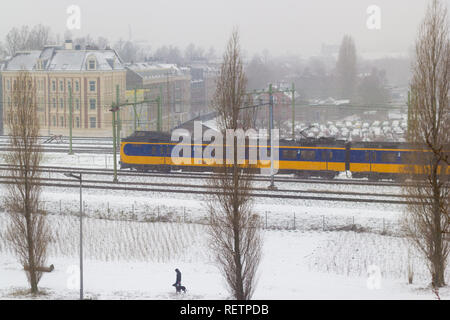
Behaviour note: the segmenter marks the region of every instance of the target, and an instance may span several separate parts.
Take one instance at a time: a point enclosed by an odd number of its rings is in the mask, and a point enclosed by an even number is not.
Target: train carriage
[[[321,177],[331,179],[343,172],[351,172],[353,178],[367,178],[371,180],[387,179],[396,180],[404,180],[407,175],[407,169],[408,157],[412,156],[422,162],[427,153],[415,149],[405,143],[377,142],[360,142],[352,143],[326,138],[320,139],[306,139],[298,141],[288,140],[280,140],[279,145],[274,151],[278,153],[278,159],[275,164],[281,174],[294,174],[300,177]],[[171,170],[196,171],[212,171],[215,165],[211,158],[194,158],[196,148],[201,148],[201,155],[207,144],[196,144],[191,141],[190,145],[190,155],[179,154],[177,158],[183,160],[183,164],[175,163],[171,156],[173,149],[177,143],[171,141],[171,136],[167,133],[144,131],[138,131],[129,137],[122,140],[120,165],[122,169],[128,168],[140,171],[158,171],[167,172]],[[268,168],[267,162],[270,158],[267,154],[261,158],[258,150],[258,161],[257,168]],[[247,140],[246,145],[245,160],[249,160],[249,155],[257,146],[249,145]],[[449,173],[450,168],[447,166],[445,170]]]

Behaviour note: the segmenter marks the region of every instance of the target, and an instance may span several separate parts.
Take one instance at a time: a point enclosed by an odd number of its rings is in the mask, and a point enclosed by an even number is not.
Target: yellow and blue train
[[[359,142],[353,143],[326,138],[324,139],[307,139],[298,141],[286,140],[280,140],[279,147],[274,151],[279,153],[278,164],[278,173],[291,173],[303,178],[314,177],[333,178],[342,172],[351,172],[353,178],[367,178],[374,181],[382,179],[403,180],[406,176],[406,160],[413,153],[418,151],[403,143],[379,142]],[[172,170],[195,171],[212,171],[214,166],[208,159],[197,159],[193,157],[184,160],[182,165],[175,164],[171,156],[172,150],[177,143],[172,142],[169,134],[149,131],[138,131],[129,137],[122,140],[120,153],[121,157],[120,165],[123,170],[127,168],[145,172],[150,171],[168,172]],[[193,149],[200,146],[193,143],[191,147],[191,156],[195,154]],[[248,144],[245,157],[248,159]],[[259,161],[257,167],[263,167]],[[204,148],[208,144],[200,145]],[[447,174],[450,168],[446,168]]]

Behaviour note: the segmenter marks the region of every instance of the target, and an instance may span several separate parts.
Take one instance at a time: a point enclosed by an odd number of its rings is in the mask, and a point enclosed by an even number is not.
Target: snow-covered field
[[[400,235],[399,220],[405,209],[402,205],[308,201],[264,198],[255,200],[254,209],[261,217],[264,228],[263,258],[259,271],[259,281],[253,299],[435,299],[429,287],[429,276],[422,258]],[[85,204],[84,237],[84,284],[87,297],[94,299],[230,299],[224,281],[214,263],[206,238],[206,210],[202,195],[169,194],[162,192],[129,192],[86,189],[82,191]],[[78,299],[77,285],[79,226],[78,222],[79,196],[78,189],[49,188],[43,188],[43,197],[53,235],[49,250],[48,264],[55,264],[55,271],[42,277],[40,286],[46,294],[39,297],[45,299]],[[16,260],[5,238],[8,216],[0,210],[0,299],[23,299],[27,283],[25,274]],[[48,154],[43,165],[80,166],[98,168],[105,167],[105,156],[86,155],[70,156]],[[365,186],[299,185],[283,184],[283,187],[304,189],[364,192],[378,192]],[[173,287],[176,267],[183,272],[183,284],[189,289],[186,295],[175,295]],[[440,291],[441,298],[450,298],[450,289],[445,288]],[[408,269],[414,272],[413,285],[408,284]],[[401,192],[391,187],[390,192]],[[0,192],[5,191],[0,184]]]
[[[322,232],[276,231],[272,230],[264,232],[264,255],[259,271],[259,280],[254,299],[435,299],[427,284],[426,270],[416,265],[414,285],[407,285],[406,260],[398,258],[398,254],[404,255],[408,248],[401,240],[388,237],[349,233],[343,236],[341,232]],[[225,284],[213,262],[211,254],[207,247],[204,226],[186,224],[140,223],[107,221],[86,219],[84,282],[86,297],[94,299],[229,299]],[[77,241],[77,220],[73,217],[51,217],[51,223],[56,229],[56,239],[52,244],[48,261],[55,265],[55,271],[44,275],[39,286],[48,294],[39,297],[45,299],[78,299],[78,293],[76,272],[78,268]],[[28,298],[22,294],[27,285],[24,273],[4,244],[0,248],[0,299]],[[174,268],[179,268],[183,274],[183,284],[189,289],[186,295],[175,295],[171,286],[174,280]],[[379,286],[371,287],[367,273],[367,263],[378,265],[382,273]],[[450,297],[450,290],[442,289],[441,298]],[[334,251],[335,247],[328,245],[337,241],[340,250]],[[4,216],[0,225],[4,231]],[[362,253],[355,256],[358,251]]]

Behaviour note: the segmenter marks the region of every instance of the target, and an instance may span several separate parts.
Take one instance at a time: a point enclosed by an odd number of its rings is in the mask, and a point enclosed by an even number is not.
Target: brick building
[[[121,101],[125,101],[126,71],[122,62],[116,52],[110,49],[100,50],[89,49],[85,50],[73,49],[71,41],[66,41],[65,47],[49,46],[40,51],[19,52],[6,62],[1,72],[3,109],[3,117],[11,105],[15,78],[22,69],[30,72],[37,90],[37,105],[42,135],[60,134],[69,135],[70,91],[72,92],[73,136],[112,136],[112,130],[111,103],[116,100],[116,86],[119,85],[119,96]]]

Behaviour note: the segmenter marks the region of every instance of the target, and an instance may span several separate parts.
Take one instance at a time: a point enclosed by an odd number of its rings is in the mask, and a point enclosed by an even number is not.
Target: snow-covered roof
[[[181,69],[177,65],[173,64],[154,63],[144,62],[138,62],[134,63],[130,63],[125,65],[126,68],[134,72],[140,76],[145,79],[150,79],[154,78],[165,77],[168,75],[182,75],[183,73]]]
[[[41,51],[17,52],[11,59],[7,61],[4,71],[32,70],[55,71],[89,71],[88,62],[91,58],[95,59],[96,63],[95,71],[101,71],[124,70],[124,67],[117,53],[113,50],[68,50],[56,47],[46,47]],[[42,66],[38,67],[38,61],[42,61]]]
[[[33,69],[41,53],[41,51],[30,51],[28,52],[19,52],[14,55],[6,64],[3,71],[31,70],[33,70]]]

